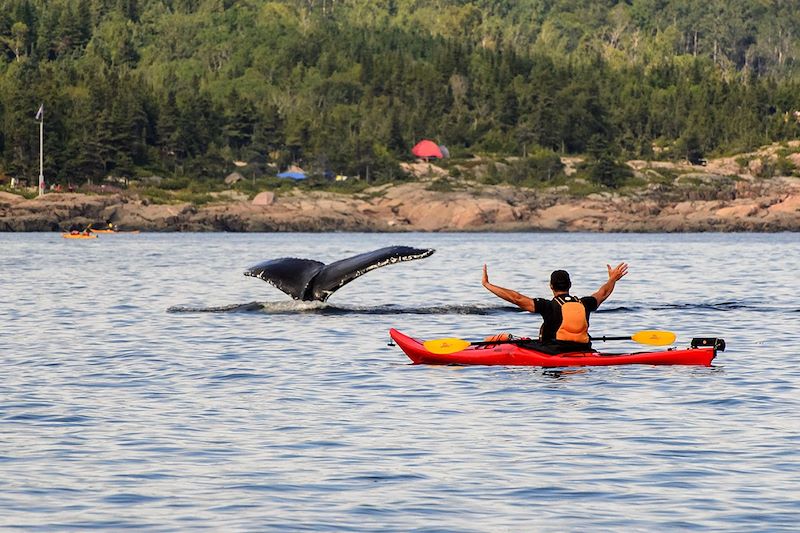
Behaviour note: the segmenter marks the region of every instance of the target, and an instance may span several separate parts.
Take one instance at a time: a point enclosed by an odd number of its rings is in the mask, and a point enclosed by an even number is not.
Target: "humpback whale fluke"
[[[337,261],[327,265],[315,260],[295,258],[279,258],[266,261],[252,267],[244,272],[244,276],[259,277],[297,300],[313,301],[311,300],[325,301],[334,292],[356,278],[372,270],[393,263],[424,258],[433,254],[435,249],[421,249],[405,246],[390,246]]]

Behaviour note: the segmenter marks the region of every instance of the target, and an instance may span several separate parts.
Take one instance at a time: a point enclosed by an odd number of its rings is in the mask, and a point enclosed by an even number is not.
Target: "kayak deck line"
[[[557,367],[574,366],[605,366],[635,364],[660,365],[687,365],[710,366],[718,351],[724,351],[725,347],[724,339],[705,338],[693,339],[690,348],[671,348],[659,351],[645,351],[624,353],[574,352],[559,354],[548,354],[514,343],[500,343],[488,345],[473,345],[457,352],[446,354],[439,354],[429,351],[421,341],[392,328],[389,332],[392,339],[411,360],[415,364],[452,365],[487,365]]]

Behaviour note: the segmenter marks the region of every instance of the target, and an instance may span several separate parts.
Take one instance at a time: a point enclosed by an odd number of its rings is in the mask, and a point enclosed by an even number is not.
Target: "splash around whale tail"
[[[351,281],[370,271],[390,264],[424,258],[433,254],[435,249],[421,249],[405,246],[391,246],[360,254],[328,264],[313,260],[297,258],[281,258],[269,260],[255,265],[244,272],[245,276],[257,277],[271,284],[296,300],[316,301],[325,301],[337,290]]]

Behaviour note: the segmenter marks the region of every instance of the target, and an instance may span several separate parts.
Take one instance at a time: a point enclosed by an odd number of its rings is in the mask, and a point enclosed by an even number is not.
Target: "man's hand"
[[[608,274],[609,280],[615,282],[619,280],[623,277],[628,273],[628,264],[623,262],[613,268],[607,264]]]
[[[482,284],[485,288],[489,284],[488,273],[486,264],[483,265],[483,271]]]

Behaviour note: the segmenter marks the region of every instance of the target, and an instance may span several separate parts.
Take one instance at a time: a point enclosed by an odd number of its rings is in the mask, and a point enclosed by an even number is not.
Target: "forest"
[[[800,12],[790,0],[470,0],[0,0],[0,176],[35,180],[39,170],[39,124],[34,115],[43,103],[45,136],[44,163],[47,180],[61,183],[157,175],[188,180],[220,180],[234,169],[233,161],[247,163],[249,172],[270,175],[294,163],[317,175],[329,172],[389,181],[403,178],[398,162],[411,159],[410,148],[423,137],[448,146],[452,156],[519,157],[535,172],[538,160],[580,153],[594,163],[598,180],[614,186],[614,170],[624,158],[698,159],[713,154],[733,153],[799,136]]]

